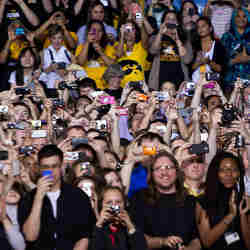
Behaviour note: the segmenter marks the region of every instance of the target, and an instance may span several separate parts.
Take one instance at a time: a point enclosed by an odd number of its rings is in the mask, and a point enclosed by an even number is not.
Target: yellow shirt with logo
[[[148,63],[146,59],[148,54],[146,49],[143,48],[141,41],[139,42],[134,44],[133,48],[131,52],[127,52],[127,46],[128,45],[124,44],[124,48],[125,54],[124,56],[118,59],[118,63],[122,66],[122,71],[127,72],[121,83],[121,87],[124,87],[128,82],[133,81],[140,81],[144,80],[144,71],[146,70],[147,64]],[[118,46],[118,41],[116,44],[115,42],[115,47]]]
[[[107,68],[107,65],[106,65],[101,57],[100,57],[96,60],[92,60],[88,61],[85,65],[81,65],[87,73],[88,77],[94,80],[95,80],[97,88],[103,89],[106,87],[105,84],[104,79],[103,81],[102,77],[104,73]],[[111,58],[115,59],[115,49],[113,46],[109,45],[107,45],[104,51],[105,55]],[[76,57],[80,54],[84,47],[84,44],[81,44],[77,47],[75,55]]]
[[[11,42],[9,50],[10,50],[10,58],[16,60],[18,60],[19,55],[22,50],[23,49],[29,46],[29,43],[26,41],[18,40],[14,40],[16,41]]]

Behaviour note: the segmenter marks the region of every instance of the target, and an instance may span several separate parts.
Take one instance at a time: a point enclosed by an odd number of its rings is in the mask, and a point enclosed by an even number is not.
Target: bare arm
[[[74,15],[77,16],[80,12],[81,11],[85,0],[79,0],[75,3],[74,8]]]
[[[52,6],[51,0],[42,0],[42,4],[45,10],[48,14],[52,13],[53,9],[53,4]]]
[[[111,139],[113,151],[118,155],[120,155],[120,135],[119,118],[119,114],[116,110],[112,110],[112,108],[110,112],[111,112],[112,120],[113,121],[112,124]]]
[[[29,22],[34,26],[38,26],[40,23],[40,21],[36,14],[33,12],[23,0],[15,0],[19,5]]]
[[[83,47],[83,48],[80,53],[76,58],[77,61],[79,65],[83,66],[87,63],[88,59],[88,55],[89,45],[90,45],[88,41],[86,41]]]
[[[200,250],[201,248],[201,244],[199,239],[197,238],[193,239],[188,245],[188,246],[185,247],[185,250]]]
[[[8,0],[3,0],[1,1],[0,2],[0,24],[1,24],[3,20],[3,16],[5,8],[7,1]]]
[[[74,246],[73,250],[88,250],[88,239],[86,238],[84,238],[76,242],[75,246]]]
[[[196,219],[198,230],[199,230],[200,238],[204,246],[208,248],[212,246],[226,231],[229,227],[236,215],[236,213],[235,215],[236,209],[235,209],[234,213],[230,213],[223,217],[219,223],[217,224],[212,228],[211,228],[208,217],[205,211],[201,207],[197,202],[196,207]]]

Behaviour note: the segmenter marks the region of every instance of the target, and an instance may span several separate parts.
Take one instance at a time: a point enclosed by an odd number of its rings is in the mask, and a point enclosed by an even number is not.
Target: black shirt
[[[174,83],[177,87],[177,90],[182,81],[184,81],[184,75],[181,64],[181,58],[179,55],[178,49],[176,43],[173,39],[168,36],[164,35],[162,38],[160,56],[160,65],[159,80],[159,84],[160,88],[161,86],[165,81],[169,81]]]
[[[40,232],[37,240],[33,242],[26,242],[27,246],[27,250],[72,250],[76,242],[83,238],[89,238],[93,226],[95,222],[95,218],[88,197],[79,189],[68,184],[62,183],[61,192],[57,202],[57,218],[54,218],[52,206],[49,198],[45,195],[43,202],[41,216],[41,221]],[[36,189],[29,193],[22,199],[18,208],[18,218],[21,229],[30,214],[36,192]],[[55,232],[57,236],[55,237]]]
[[[188,245],[193,239],[198,238],[198,232],[196,227],[195,214],[195,199],[191,196],[187,196],[185,200],[183,205],[177,205],[176,198],[176,194],[161,194],[159,200],[153,205],[146,203],[144,199],[145,190],[141,190],[133,196],[130,205],[130,209],[132,217],[135,222],[137,227],[139,228],[146,234],[153,237],[159,237],[178,236],[183,239],[184,245]]]
[[[90,249],[93,250],[146,250],[147,248],[146,239],[145,241],[144,235],[140,230],[136,230],[136,232],[130,235],[127,232],[126,228],[120,228],[117,232],[113,232],[109,227],[108,225],[103,228],[101,228],[95,227],[93,234],[93,237],[91,241],[91,245]]]

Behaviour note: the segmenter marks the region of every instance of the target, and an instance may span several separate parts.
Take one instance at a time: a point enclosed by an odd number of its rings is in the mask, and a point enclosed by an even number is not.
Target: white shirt
[[[61,47],[58,51],[55,50],[51,44],[47,49],[44,49],[43,60],[44,58],[43,65],[43,69],[45,69],[49,67],[53,62],[54,59],[54,63],[56,63],[63,62],[67,64],[71,64],[71,62],[67,56],[68,55],[71,59],[71,54],[67,49],[66,47],[62,46]],[[52,61],[51,55],[49,51],[51,51],[53,56],[53,60]]]
[[[61,191],[59,190],[58,190],[54,192],[47,192],[46,194],[48,197],[51,203],[53,210],[53,214],[56,219],[57,215],[57,201],[60,195]]]

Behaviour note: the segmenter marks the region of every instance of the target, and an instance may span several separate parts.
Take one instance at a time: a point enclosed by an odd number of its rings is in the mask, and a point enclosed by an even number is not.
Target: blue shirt
[[[147,180],[147,170],[146,168],[141,165],[143,164],[138,164],[138,166],[134,168],[132,172],[130,186],[128,194],[128,197],[131,198],[136,192],[140,190],[148,187]]]

